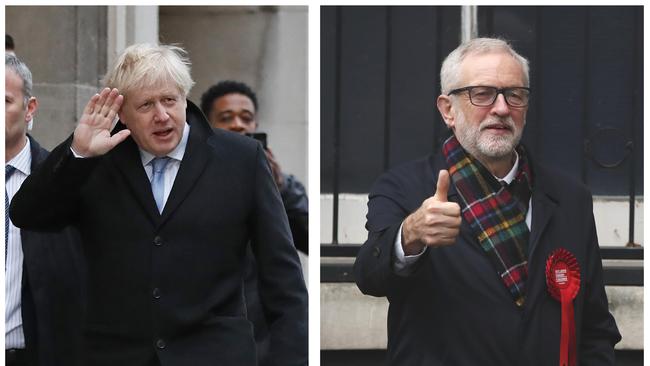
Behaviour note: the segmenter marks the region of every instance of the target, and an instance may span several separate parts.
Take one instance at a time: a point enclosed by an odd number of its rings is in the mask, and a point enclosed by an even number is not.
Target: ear
[[[130,108],[130,106],[127,106],[126,100],[126,96],[124,96],[124,100],[123,100],[122,104],[116,114],[116,117],[121,124],[128,127],[127,123],[126,123],[124,117],[125,109]],[[114,123],[117,121],[113,121]]]
[[[27,123],[32,120],[38,107],[38,102],[36,98],[35,97],[31,97],[28,102],[27,105],[27,109],[25,115],[25,122]]]
[[[448,128],[453,129],[455,126],[455,114],[454,107],[452,103],[451,97],[446,95],[440,95],[437,99],[437,107],[444,121]]]

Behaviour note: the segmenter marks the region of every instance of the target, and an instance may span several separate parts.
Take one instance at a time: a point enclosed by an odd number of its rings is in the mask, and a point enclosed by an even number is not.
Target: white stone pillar
[[[117,56],[127,47],[135,43],[158,43],[159,25],[158,6],[109,6],[107,13],[107,64],[111,65]]]

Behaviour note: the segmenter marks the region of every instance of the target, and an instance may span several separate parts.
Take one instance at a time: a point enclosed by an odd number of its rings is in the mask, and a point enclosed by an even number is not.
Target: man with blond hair
[[[123,52],[105,78],[106,88],[91,98],[73,134],[53,151],[41,170],[27,180],[12,202],[11,215],[16,225],[39,230],[56,229],[68,224],[76,225],[80,230],[89,267],[88,314],[86,329],[87,365],[179,365],[257,365],[252,328],[245,315],[242,266],[247,242],[251,243],[260,275],[260,294],[270,325],[272,363],[279,365],[307,365],[307,294],[284,210],[263,150],[254,140],[232,133],[212,130],[198,108],[186,98],[193,84],[190,74],[190,64],[183,49],[173,46],[140,44],[131,46]],[[116,115],[120,119],[111,132],[111,127]]]
[[[537,164],[519,142],[523,131],[530,94],[528,61],[502,39],[478,38],[462,44],[444,60],[441,70],[441,94],[437,100],[437,106],[451,134],[439,152],[395,168],[380,177],[370,191],[367,218],[368,239],[359,252],[354,268],[355,279],[362,292],[375,296],[386,296],[390,304],[388,318],[388,352],[391,365],[614,365],[614,345],[621,337],[610,313],[603,283],[602,267],[592,210],[592,198],[586,187],[560,172]]]

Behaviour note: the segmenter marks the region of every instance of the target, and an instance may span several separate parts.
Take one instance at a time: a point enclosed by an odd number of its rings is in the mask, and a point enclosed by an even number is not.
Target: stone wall
[[[363,295],[358,289],[354,283],[322,283],[320,291],[321,331],[321,350],[352,350],[385,349],[387,341],[386,328],[388,305],[386,298],[379,298]],[[628,286],[607,286],[606,291],[608,296],[610,309],[615,318],[623,339],[616,345],[616,349],[625,350],[643,350],[643,288]]]

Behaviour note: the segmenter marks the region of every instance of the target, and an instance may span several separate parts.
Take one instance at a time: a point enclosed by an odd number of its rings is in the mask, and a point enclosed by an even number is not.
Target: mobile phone
[[[251,137],[259,141],[262,145],[264,149],[267,149],[267,134],[265,133],[261,133],[258,132],[254,133],[246,133],[246,137],[247,136]]]

